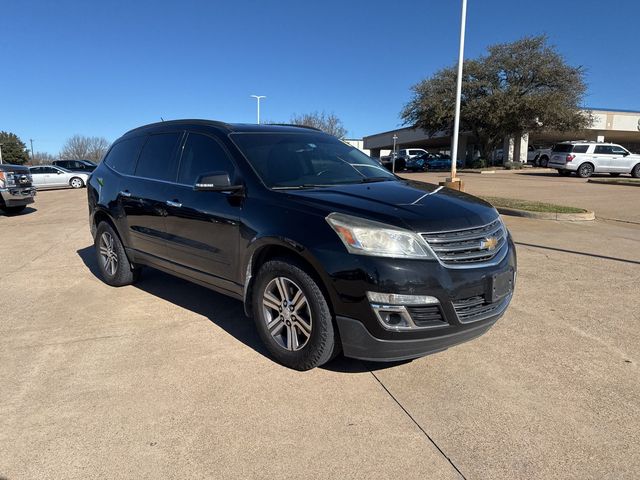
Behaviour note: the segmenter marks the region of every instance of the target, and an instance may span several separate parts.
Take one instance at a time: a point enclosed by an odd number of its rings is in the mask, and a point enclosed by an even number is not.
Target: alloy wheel
[[[118,266],[118,257],[114,247],[114,238],[108,231],[101,234],[99,248],[102,265],[106,273],[111,276],[115,276]]]
[[[312,329],[312,317],[309,302],[299,286],[291,280],[285,277],[276,277],[267,284],[263,296],[263,306],[264,320],[270,334],[277,343],[283,348],[290,351],[298,351],[305,347],[310,338]]]

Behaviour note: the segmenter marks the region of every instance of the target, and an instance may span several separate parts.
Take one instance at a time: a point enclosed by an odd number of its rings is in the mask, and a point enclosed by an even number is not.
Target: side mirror
[[[64,172],[59,171],[57,171],[57,175],[60,175]]]
[[[198,177],[194,186],[194,190],[201,191],[232,192],[242,190],[243,186],[241,185],[232,185],[229,174],[226,172],[213,172],[202,175]]]
[[[623,153],[624,158],[625,157],[631,154],[629,153],[631,152],[626,151]]]

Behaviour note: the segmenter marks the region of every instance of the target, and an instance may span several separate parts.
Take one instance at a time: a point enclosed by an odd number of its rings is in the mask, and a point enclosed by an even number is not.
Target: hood
[[[287,194],[302,203],[324,210],[326,214],[338,212],[371,219],[409,229],[418,232],[427,232],[462,229],[486,225],[498,217],[497,211],[488,203],[476,197],[460,192],[431,184],[413,181],[390,181],[374,183],[341,185],[307,190],[288,190]]]

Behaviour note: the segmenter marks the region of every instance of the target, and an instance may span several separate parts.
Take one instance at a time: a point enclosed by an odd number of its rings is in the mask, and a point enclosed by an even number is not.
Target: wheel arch
[[[333,298],[327,285],[328,280],[322,275],[319,263],[308,250],[295,242],[284,239],[276,238],[263,239],[252,248],[245,265],[244,282],[244,309],[247,316],[252,317],[252,309],[251,300],[258,270],[266,262],[275,258],[283,258],[291,260],[294,264],[301,268],[313,278],[322,292],[325,296],[331,312],[334,316]]]

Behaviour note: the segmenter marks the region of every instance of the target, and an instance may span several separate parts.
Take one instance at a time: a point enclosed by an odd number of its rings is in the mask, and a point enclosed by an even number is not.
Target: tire
[[[10,207],[2,206],[1,205],[0,210],[3,210],[6,214],[7,215],[13,215],[18,214],[25,210],[26,206],[27,205],[22,205],[20,206],[16,206]]]
[[[98,225],[94,244],[98,266],[103,280],[109,285],[118,287],[133,284],[139,279],[140,273],[139,267],[132,267],[119,237],[109,223],[102,222]]]
[[[70,179],[69,184],[72,188],[77,189],[84,187],[84,182],[81,178],[77,177],[74,177]]]
[[[620,173],[609,173],[612,177],[616,177],[620,176]]]
[[[252,295],[252,305],[254,320],[261,339],[273,357],[280,363],[290,368],[302,371],[308,370],[324,364],[339,354],[339,338],[327,300],[316,282],[304,269],[286,258],[268,261],[259,269]]]
[[[549,159],[547,156],[542,156],[539,160],[539,166],[542,168],[547,168]]]
[[[631,173],[632,177],[636,178],[640,178],[640,164],[638,164],[632,169]]]
[[[578,169],[576,173],[581,178],[589,178],[594,172],[594,166],[590,163],[583,163]]]

